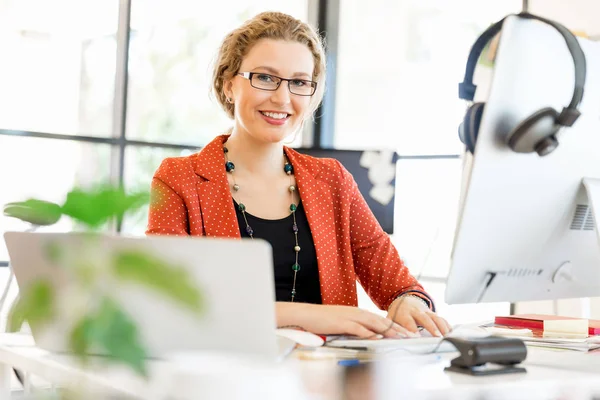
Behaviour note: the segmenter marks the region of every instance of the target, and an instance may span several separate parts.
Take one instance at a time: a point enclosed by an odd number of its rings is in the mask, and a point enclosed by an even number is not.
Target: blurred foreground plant
[[[128,282],[142,285],[199,314],[202,310],[203,301],[201,291],[192,284],[192,280],[185,269],[161,259],[155,255],[133,249],[124,249],[111,254],[101,254],[102,249],[95,248],[98,236],[93,232],[103,225],[137,210],[148,203],[149,196],[146,192],[126,194],[122,189],[105,185],[88,191],[76,189],[67,194],[65,202],[61,205],[37,199],[6,204],[4,214],[40,226],[54,225],[64,215],[84,226],[89,233],[83,246],[79,248],[64,249],[57,245],[48,247],[46,256],[59,267],[68,269],[75,282],[75,291],[79,297],[76,301],[64,297],[73,296],[73,292],[58,293],[48,280],[40,279],[22,289],[9,314],[8,329],[16,332],[26,320],[33,329],[39,328],[59,317],[59,304],[71,302],[73,310],[79,308],[78,312],[74,312],[75,320],[68,339],[69,347],[83,363],[87,362],[90,349],[98,349],[108,355],[110,360],[126,364],[142,376],[147,376],[146,351],[142,345],[137,327],[132,319],[111,296],[111,281]]]

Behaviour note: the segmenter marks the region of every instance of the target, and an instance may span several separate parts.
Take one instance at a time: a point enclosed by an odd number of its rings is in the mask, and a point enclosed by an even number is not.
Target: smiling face
[[[302,87],[302,80],[312,80],[314,65],[314,60],[311,52],[306,45],[297,42],[267,39],[260,39],[251,49],[243,60],[238,72],[243,73],[248,72],[266,74],[288,79],[297,79],[291,82],[282,81],[277,90],[272,91],[260,89],[252,86],[251,81],[243,76],[237,75],[225,84],[224,90],[227,97],[231,99],[234,105],[235,130],[240,133],[246,133],[261,142],[273,143],[281,141],[298,130],[309,112],[311,96],[304,96],[293,94],[289,91],[288,84],[292,85],[292,89]],[[255,82],[263,82],[267,85],[271,79],[267,76],[258,74],[254,76]]]

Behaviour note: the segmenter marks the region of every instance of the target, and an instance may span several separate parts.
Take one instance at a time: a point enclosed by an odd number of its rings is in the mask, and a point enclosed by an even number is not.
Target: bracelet
[[[408,293],[410,294],[404,294],[399,296],[397,299],[402,298],[408,297],[415,298],[419,300],[424,304],[426,305],[427,309],[430,309],[430,306],[428,302],[419,296],[412,294]]]
[[[306,330],[302,327],[298,325],[285,325],[283,326],[278,326],[277,329],[293,329],[300,330],[306,332]]]

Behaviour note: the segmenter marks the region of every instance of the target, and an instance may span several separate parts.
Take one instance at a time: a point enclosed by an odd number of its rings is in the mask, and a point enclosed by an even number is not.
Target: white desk
[[[162,399],[167,393],[173,398],[182,399],[201,398],[206,399],[221,398],[220,387],[230,394],[240,394],[244,400],[256,398],[280,398],[281,391],[285,391],[286,400],[307,399],[339,399],[344,389],[343,370],[332,360],[310,361],[290,359],[282,364],[266,367],[260,364],[257,369],[248,364],[243,373],[247,382],[235,376],[243,365],[229,363],[230,375],[223,366],[214,368],[209,365],[187,365],[184,369],[171,363],[154,361],[150,363],[151,381],[145,381],[124,368],[101,368],[97,363],[91,368],[85,370],[77,366],[69,356],[52,354],[32,346],[13,347],[0,344],[0,399],[8,398],[10,389],[9,380],[12,366],[40,377],[58,386],[77,384],[80,388],[96,394],[118,394],[125,397],[149,399]],[[441,362],[422,365],[417,368],[409,364],[397,365],[372,364],[372,369],[380,371],[374,380],[358,378],[353,384],[352,391],[358,395],[361,382],[372,389],[379,390],[379,400],[398,398],[398,393],[403,393],[403,398],[411,398],[410,393],[422,400],[453,399],[538,399],[557,399],[559,393],[569,393],[568,400],[583,399],[590,400],[592,393],[600,394],[600,354],[568,352],[564,353],[530,348],[528,361],[524,364],[529,371],[524,374],[501,375],[482,377],[472,377],[442,370],[453,354],[446,354]],[[573,371],[562,368],[536,365],[542,363],[559,366],[564,359],[567,365],[575,363],[583,366],[581,371]]]
[[[24,335],[16,334],[2,334],[0,338],[0,400],[8,399],[10,395],[10,379],[13,367],[29,375],[34,375],[58,387],[71,387],[82,392],[83,398],[106,398],[117,395],[121,398],[132,398],[148,400],[169,399],[177,400],[202,398],[203,400],[242,399],[280,400],[281,394],[294,389],[298,396],[286,395],[286,400],[304,400],[301,382],[293,370],[294,366],[289,363],[280,364],[252,362],[232,356],[204,354],[200,357],[177,357],[180,362],[154,361],[148,362],[149,380],[141,378],[125,367],[103,365],[101,357],[93,357],[88,367],[83,369],[70,355],[51,353],[29,344],[14,345],[24,341],[14,339]]]
[[[0,399],[6,399],[10,397],[12,367],[24,372],[26,376],[33,375],[39,377],[55,386],[60,387],[74,386],[101,396],[117,394],[126,397],[144,397],[150,387],[147,382],[136,376],[127,369],[118,367],[104,368],[97,365],[93,371],[81,368],[74,363],[71,357],[64,355],[58,355],[47,352],[36,347],[13,347],[0,345]],[[160,375],[161,363],[153,363],[151,370],[155,377],[154,384],[158,389],[159,384],[157,380]],[[146,398],[151,399],[151,395],[146,395]],[[30,391],[27,386],[24,391]]]
[[[591,394],[600,395],[600,354],[572,352],[558,352],[546,349],[528,348],[528,361],[521,364],[527,369],[527,373],[484,376],[475,377],[454,372],[448,372],[443,370],[458,353],[444,353],[441,361],[418,366],[408,364],[378,363],[371,367],[377,374],[376,382],[369,382],[373,385],[372,397],[381,400],[389,400],[401,398],[416,398],[420,400],[454,399],[458,400],[477,399],[513,399],[542,400],[563,398],[559,394],[569,393],[570,397],[563,397],[570,400],[580,399],[591,400]],[[327,382],[337,381],[339,386],[334,390],[338,393],[345,392],[342,375],[339,368],[335,370],[335,364],[323,362],[302,361],[298,364],[303,371],[303,378],[312,392],[316,392],[327,386]],[[361,386],[368,386],[368,379],[359,376],[358,381],[363,380],[362,384],[351,384],[351,390],[356,391],[362,390]],[[570,370],[563,367],[576,365],[580,366],[578,370]],[[596,362],[589,361],[596,358]],[[362,398],[358,396],[349,398]]]
[[[560,352],[529,347],[527,360],[522,365],[527,369],[527,373],[519,374],[497,375],[481,377],[472,377],[464,374],[443,371],[443,368],[431,368],[426,376],[421,376],[419,383],[422,390],[428,394],[427,399],[464,399],[468,398],[505,399],[554,399],[561,398],[561,394],[569,393],[571,400],[580,399],[592,400],[592,393],[600,395],[600,375],[589,368],[574,370],[557,367],[561,359],[570,358],[567,365],[577,361],[582,363],[592,355],[588,353]],[[600,366],[596,364],[596,371],[600,371]]]

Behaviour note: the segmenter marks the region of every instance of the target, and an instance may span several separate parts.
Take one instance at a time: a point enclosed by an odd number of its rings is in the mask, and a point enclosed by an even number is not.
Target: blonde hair
[[[264,12],[259,14],[228,34],[225,38],[218,53],[213,72],[213,92],[215,97],[230,118],[234,119],[234,104],[228,103],[224,90],[225,83],[233,78],[238,72],[244,58],[259,39],[268,39],[292,41],[306,45],[311,52],[314,60],[313,80],[317,82],[317,88],[315,93],[312,97],[307,118],[313,115],[320,103],[324,95],[326,62],[323,42],[320,37],[311,26],[286,14],[277,12]]]

